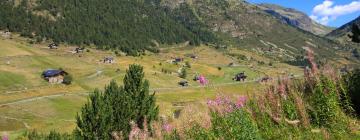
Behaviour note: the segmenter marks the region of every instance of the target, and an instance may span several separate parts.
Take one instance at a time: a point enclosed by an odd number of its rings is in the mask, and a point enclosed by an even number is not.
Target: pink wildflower
[[[318,72],[317,64],[316,64],[314,55],[314,51],[308,47],[305,48],[307,53],[307,58],[309,62],[311,65],[311,70],[312,74],[317,74]]]
[[[287,94],[288,80],[287,78],[280,78],[279,82],[278,87],[277,86],[278,92],[279,94],[282,98],[287,99]]]
[[[141,130],[134,121],[132,121],[130,122],[131,126],[131,130],[129,135],[129,139],[131,140],[136,139],[138,139],[141,132]]]
[[[169,124],[167,123],[163,125],[163,130],[168,133],[171,133],[173,131],[173,127]]]
[[[243,107],[245,104],[247,100],[248,99],[244,96],[240,96],[242,97],[239,97],[235,105],[237,107],[235,108],[239,108],[238,109]]]
[[[2,140],[9,140],[8,136],[6,134],[2,136]]]
[[[199,76],[199,81],[201,85],[207,85],[208,84],[208,80],[202,75]]]
[[[221,114],[225,114],[230,113],[237,109],[239,109],[244,106],[244,105],[246,101],[246,97],[240,97],[237,102],[235,102],[231,101],[229,97],[219,96],[218,96],[213,100],[208,100],[207,105],[208,103],[209,108],[213,111],[217,112]]]

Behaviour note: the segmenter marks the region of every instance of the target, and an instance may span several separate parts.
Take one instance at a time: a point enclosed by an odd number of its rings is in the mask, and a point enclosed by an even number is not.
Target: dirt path
[[[157,92],[162,91],[169,91],[178,90],[189,89],[208,88],[213,88],[231,85],[245,84],[249,83],[253,83],[258,82],[260,78],[257,79],[248,81],[240,82],[234,82],[215,84],[210,84],[207,86],[197,86],[179,87],[160,88],[153,88],[149,90],[151,91]],[[60,93],[44,96],[33,97],[25,99],[23,99],[11,102],[5,103],[0,104],[0,108],[2,106],[6,106],[11,105],[24,103],[38,100],[45,99],[61,97],[66,96],[77,96],[82,95],[86,96],[90,94],[92,92],[83,92],[81,93]],[[304,75],[295,75],[295,78],[301,77]],[[283,79],[285,79],[284,77]]]

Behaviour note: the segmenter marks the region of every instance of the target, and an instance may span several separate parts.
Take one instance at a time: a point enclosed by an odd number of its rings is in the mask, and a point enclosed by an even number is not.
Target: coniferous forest
[[[216,36],[206,29],[200,21],[189,21],[189,19],[182,19],[176,16],[168,10],[161,8],[158,0],[75,0],[39,0],[35,2],[24,0],[17,4],[12,0],[0,1],[0,29],[7,30],[14,32],[19,32],[24,36],[33,38],[39,42],[45,40],[52,40],[56,43],[65,43],[77,45],[89,45],[93,44],[102,49],[120,50],[134,56],[139,55],[146,50],[157,52],[154,42],[170,44],[189,41],[191,45],[199,45],[201,41],[206,42],[216,41]],[[192,14],[189,7],[185,6],[174,12],[179,12],[179,10],[189,10],[181,13]]]

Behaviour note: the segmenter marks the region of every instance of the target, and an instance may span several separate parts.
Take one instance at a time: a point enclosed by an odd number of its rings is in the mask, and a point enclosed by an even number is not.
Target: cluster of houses
[[[71,53],[76,54],[81,53],[85,51],[85,48],[83,47],[79,47],[75,48],[72,52],[71,50]],[[48,48],[51,49],[58,49],[59,47],[60,46],[56,43],[52,43],[48,45]]]
[[[177,64],[183,62],[184,62],[185,59],[182,57],[171,57],[171,59],[167,61],[169,62],[167,63]],[[198,59],[199,57],[193,54],[186,54],[183,56],[193,59]]]

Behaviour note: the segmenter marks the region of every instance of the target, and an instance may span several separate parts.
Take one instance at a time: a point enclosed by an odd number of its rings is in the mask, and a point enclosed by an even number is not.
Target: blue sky
[[[296,9],[305,13],[310,16],[315,20],[322,24],[334,27],[338,27],[360,16],[360,0],[247,0],[248,2],[253,3],[266,3],[277,4],[285,7],[292,8]]]

